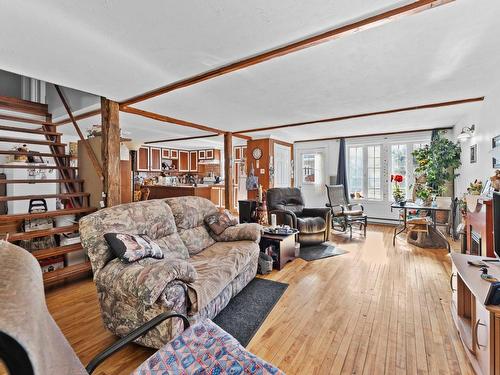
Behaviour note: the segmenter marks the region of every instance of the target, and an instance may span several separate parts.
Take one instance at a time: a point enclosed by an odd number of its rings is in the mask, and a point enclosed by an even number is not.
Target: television
[[[500,192],[494,192],[493,195],[493,221],[494,243],[494,249],[497,257],[500,258]]]

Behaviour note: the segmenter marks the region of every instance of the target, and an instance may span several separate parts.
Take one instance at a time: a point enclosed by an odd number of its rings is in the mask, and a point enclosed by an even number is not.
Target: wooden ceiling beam
[[[204,125],[191,122],[156,113],[143,110],[132,107],[124,106],[120,106],[120,110],[124,112],[133,114],[145,117],[159,121],[164,122],[170,123],[182,126],[189,127],[200,130],[215,133],[219,135],[225,134],[226,131]],[[248,140],[252,137],[245,135],[241,134],[237,137]]]
[[[390,22],[403,16],[413,14],[448,3],[456,0],[419,0],[412,3],[383,12],[343,26],[334,28],[321,33],[264,52],[229,64],[164,86],[142,94],[135,96],[120,103],[121,107],[125,107],[152,98],[214,78],[258,64],[279,57],[324,43],[336,38],[378,26],[384,23]]]
[[[74,116],[73,115],[74,120],[78,121],[87,118],[99,115],[101,114],[101,109],[98,109],[90,111]],[[52,123],[57,126],[72,123],[72,119],[69,116],[68,118]]]
[[[211,135],[192,136],[188,137],[176,138],[167,139],[151,141],[144,142],[144,144],[151,144],[160,143],[171,142],[188,140],[206,138],[215,137],[221,135],[219,134],[209,134]]]
[[[328,118],[309,121],[299,122],[286,124],[266,126],[266,127],[248,129],[239,131],[232,134],[246,133],[263,131],[280,129],[281,128],[288,128],[314,124],[335,122],[359,118],[396,113],[401,112],[436,108],[479,102],[484,100],[484,96],[480,97],[434,103],[402,108],[358,114],[335,117]]]
[[[382,136],[400,134],[408,134],[428,131],[437,130],[449,130],[453,128],[449,126],[441,127],[435,128],[437,127],[411,130],[401,131],[385,132],[369,134],[365,133],[363,134],[359,134],[348,136],[326,137],[322,138],[308,139],[294,141],[294,143],[303,143],[320,141],[337,140],[343,138],[347,139],[367,137]]]

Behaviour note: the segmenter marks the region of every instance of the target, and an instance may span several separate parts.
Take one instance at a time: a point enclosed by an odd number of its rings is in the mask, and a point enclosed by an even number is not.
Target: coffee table
[[[294,231],[293,233],[284,235],[267,233],[265,232],[262,234],[259,246],[261,251],[269,255],[273,258],[273,268],[280,270],[284,267],[286,263],[295,259],[295,237],[298,231]]]

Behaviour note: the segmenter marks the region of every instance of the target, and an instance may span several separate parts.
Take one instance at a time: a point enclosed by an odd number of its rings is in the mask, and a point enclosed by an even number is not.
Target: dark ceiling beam
[[[146,144],[152,144],[169,142],[182,141],[187,140],[200,139],[205,138],[216,137],[220,135],[221,134],[211,134],[209,135],[192,136],[188,137],[176,138],[165,139],[152,141],[143,142]]]
[[[227,133],[223,130],[222,130],[204,125],[191,122],[175,118],[168,116],[155,113],[131,107],[125,106],[120,108],[121,111],[145,117],[159,121],[178,125],[182,126],[189,127],[200,130],[215,133],[220,135]],[[252,139],[251,137],[246,135],[241,134],[237,137],[247,140]]]
[[[315,124],[337,122],[352,119],[396,113],[402,112],[436,108],[459,105],[483,101],[485,96],[480,97],[434,103],[402,108],[358,114],[335,117],[321,119],[301,122],[277,125],[272,125],[259,128],[255,128],[238,131],[237,133],[232,133],[235,135],[239,133],[246,133],[263,131],[302,126]]]
[[[101,109],[98,109],[90,111],[74,116],[74,120],[78,121],[87,118],[99,115],[101,115]],[[56,126],[72,123],[72,122],[71,118],[67,118],[53,123],[53,125],[58,125]]]
[[[258,64],[279,57],[324,43],[336,38],[371,28],[379,25],[407,15],[413,14],[451,2],[456,0],[419,0],[412,3],[380,13],[340,27],[336,27],[327,31],[293,42],[229,64],[164,86],[142,94],[135,96],[120,103],[121,106],[124,107],[149,99],[214,78]]]
[[[294,141],[294,143],[302,143],[320,141],[337,140],[343,138],[347,139],[356,138],[367,137],[382,136],[400,134],[408,134],[428,131],[437,130],[449,130],[454,127],[446,126],[444,127],[437,127],[421,129],[387,132],[369,134],[371,133],[358,134],[349,136],[326,137],[322,138],[308,139]]]

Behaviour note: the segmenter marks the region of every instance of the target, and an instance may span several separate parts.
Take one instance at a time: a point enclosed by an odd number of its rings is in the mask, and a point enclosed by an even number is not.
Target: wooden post
[[[233,161],[233,156],[232,133],[227,131],[224,135],[224,173],[225,189],[225,196],[224,200],[226,209],[230,210],[234,210],[233,203],[233,197],[234,193],[233,186],[233,167],[232,169]]]
[[[106,194],[106,206],[110,207],[121,203],[120,180],[120,137],[119,114],[119,104],[101,96],[102,135],[101,149],[103,165],[103,190]]]

